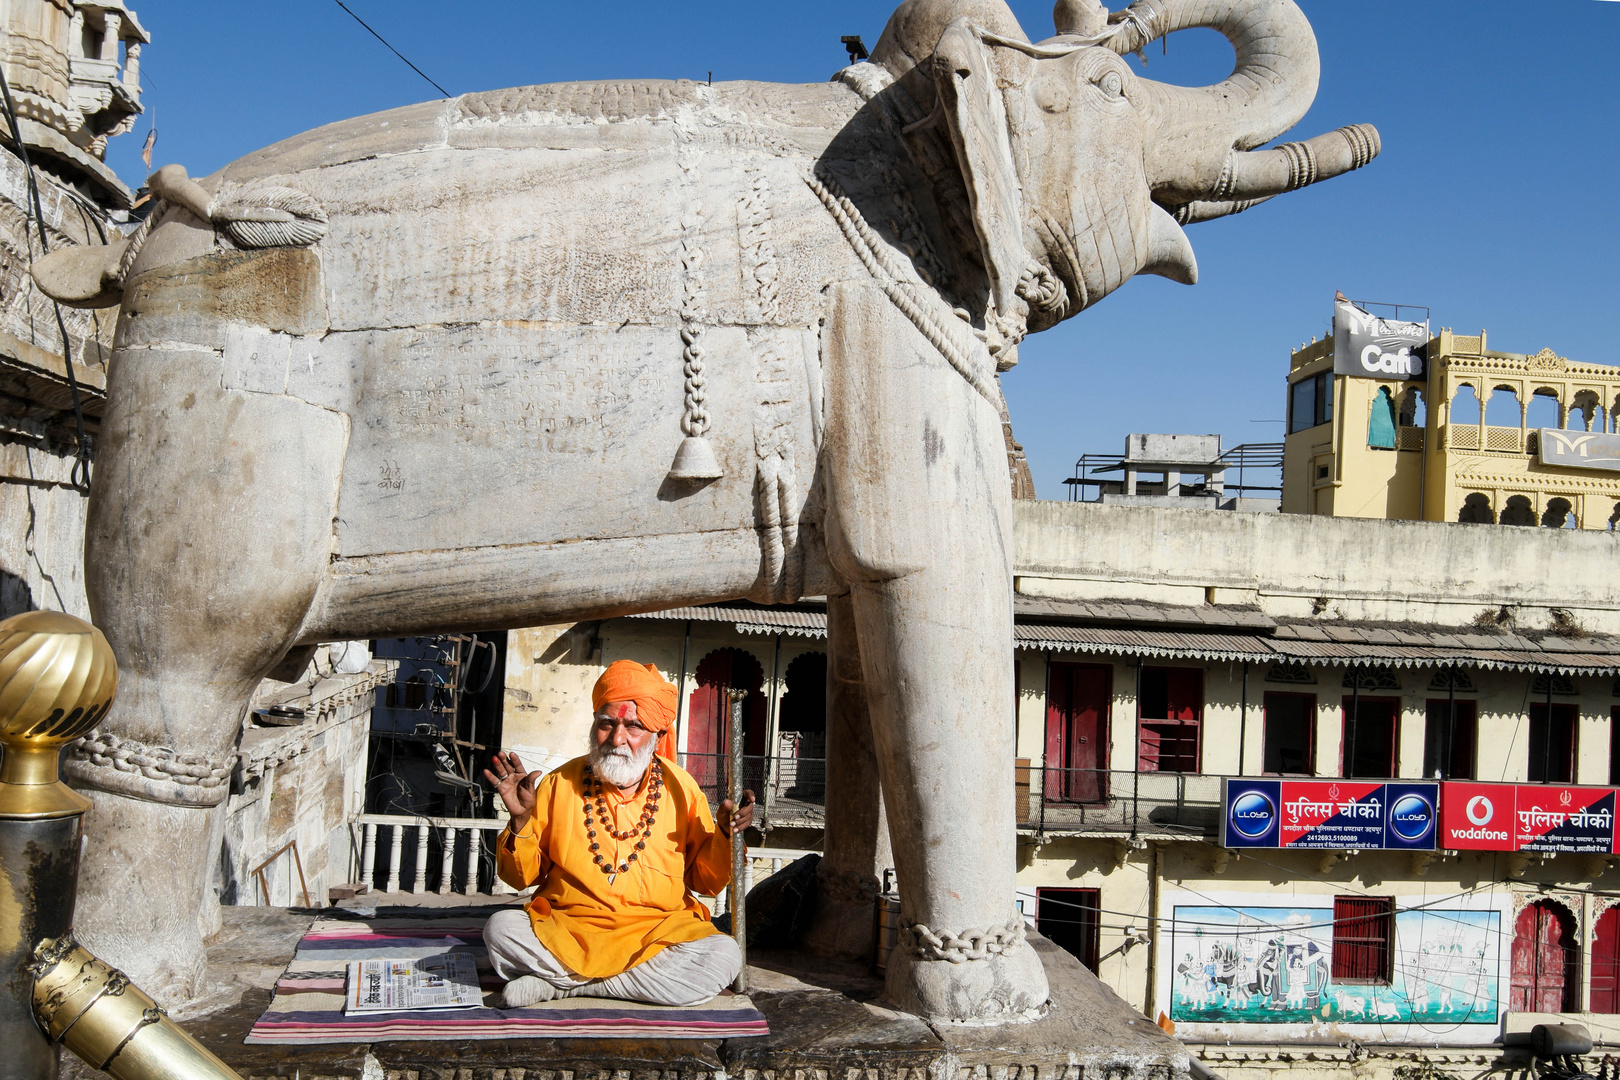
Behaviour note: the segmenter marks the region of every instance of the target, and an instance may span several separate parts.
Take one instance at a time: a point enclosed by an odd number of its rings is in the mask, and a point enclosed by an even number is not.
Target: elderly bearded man
[[[707,1002],[735,980],[742,960],[735,942],[715,929],[693,892],[715,895],[730,882],[732,836],[752,823],[752,792],[745,793],[741,808],[723,801],[718,829],[699,784],[674,763],[669,729],[675,717],[676,689],[651,666],[621,660],[609,666],[593,689],[594,721],[587,754],[545,775],[525,772],[515,753],[497,753],[485,776],[496,787],[511,816],[497,843],[499,875],[517,890],[540,885],[526,909],[503,910],[489,919],[484,935],[494,973],[506,982],[504,1005],[516,1009],[558,997],[591,996],[687,1007]]]

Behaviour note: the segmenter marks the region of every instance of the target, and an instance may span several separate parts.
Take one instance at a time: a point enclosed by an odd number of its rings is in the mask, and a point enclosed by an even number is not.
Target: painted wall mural
[[[1496,1025],[1502,1006],[1501,961],[1512,943],[1503,937],[1503,916],[1499,910],[1443,909],[1402,910],[1397,902],[1393,977],[1388,985],[1336,982],[1332,975],[1333,906],[1174,906],[1171,939],[1170,1018],[1178,1023],[1247,1024],[1417,1024],[1449,1028],[1459,1025]]]

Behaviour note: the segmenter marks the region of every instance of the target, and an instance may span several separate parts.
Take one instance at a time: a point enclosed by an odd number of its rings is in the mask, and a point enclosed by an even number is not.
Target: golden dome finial
[[[58,771],[59,747],[91,730],[109,710],[117,691],[117,666],[111,648],[99,630],[81,619],[58,612],[34,611],[0,621],[0,744],[4,749],[0,764],[0,818],[49,818],[84,812],[90,803],[60,781]]]

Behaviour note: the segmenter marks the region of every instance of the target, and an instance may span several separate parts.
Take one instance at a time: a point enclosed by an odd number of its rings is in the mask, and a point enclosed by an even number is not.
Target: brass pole
[[[167,1016],[166,1012],[119,971],[97,959],[76,943],[71,932],[39,944],[28,971],[33,977],[33,1004],[36,1018],[52,1044],[61,1043],[88,1064],[120,1080],[240,1080],[240,1076]]]
[[[59,1054],[34,1023],[27,966],[38,943],[69,932],[75,900],[82,817],[91,803],[59,781],[56,763],[62,745],[95,727],[111,705],[117,686],[116,662],[104,637],[88,623],[63,613],[41,611],[22,614],[0,622],[0,895],[0,1048],[0,1080],[55,1080]]]
[[[731,838],[732,862],[732,876],[729,888],[731,925],[732,934],[742,956],[742,965],[733,986],[734,992],[743,993],[747,988],[747,963],[745,878],[746,847],[742,837],[733,834]],[[729,690],[731,717],[729,736],[730,775],[729,780],[730,799],[734,808],[740,808],[744,791],[743,774],[744,757],[743,718],[743,701],[749,691],[745,689],[734,688]]]
[[[117,664],[105,637],[89,623],[58,612],[29,612],[0,622],[0,881],[0,1053],[0,1080],[54,1080],[58,1073],[58,1043],[117,1080],[240,1080],[239,1076],[174,1023],[152,999],[75,943],[71,931],[78,867],[81,818],[91,803],[59,781],[57,765],[61,746],[93,729],[110,709],[117,690]]]

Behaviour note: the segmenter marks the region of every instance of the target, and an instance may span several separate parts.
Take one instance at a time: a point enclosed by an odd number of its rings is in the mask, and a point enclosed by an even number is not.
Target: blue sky
[[[1620,204],[1612,188],[1620,174],[1620,2],[1543,0],[1531,5],[1487,0],[1301,0],[1321,43],[1322,81],[1315,105],[1290,137],[1304,139],[1347,123],[1372,122],[1382,132],[1383,154],[1366,169],[1278,199],[1242,215],[1189,228],[1202,276],[1196,287],[1144,276],[1064,325],[1027,339],[1005,383],[1016,431],[1028,451],[1041,497],[1065,498],[1063,482],[1081,452],[1118,452],[1130,431],[1220,433],[1228,444],[1281,439],[1288,351],[1327,329],[1335,288],[1356,299],[1428,305],[1436,327],[1489,331],[1491,347],[1521,352],[1550,347],[1575,360],[1620,365],[1615,318]],[[625,77],[821,81],[846,61],[839,36],[858,33],[874,44],[893,5],[836,0],[799,4],[698,0],[593,4],[503,0],[432,4],[416,0],[344,0],[450,93],[556,81]],[[138,149],[153,116],[160,132],[153,164],[178,161],[199,177],[260,146],[331,121],[440,96],[330,0],[280,0],[275,4],[150,0],[135,7],[154,40],[141,57],[148,115],[109,148],[109,163],[132,185],[145,175]],[[1231,49],[1211,31],[1186,31],[1150,48],[1145,76],[1187,84],[1215,83],[1230,71]],[[1050,4],[1018,0],[1011,5],[1032,38],[1051,34]]]

